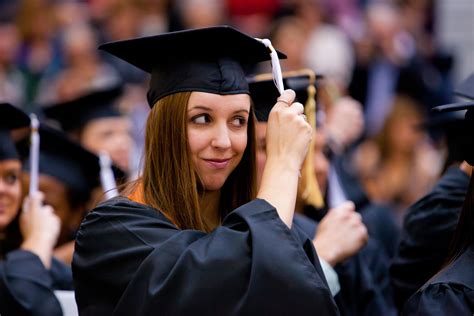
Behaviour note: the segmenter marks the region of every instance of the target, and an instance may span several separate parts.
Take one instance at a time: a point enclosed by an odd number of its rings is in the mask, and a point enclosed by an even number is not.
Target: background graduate
[[[472,315],[474,311],[474,200],[474,180],[471,167],[471,179],[459,219],[444,267],[406,302],[402,315]],[[474,165],[474,101],[442,106],[435,108],[440,111],[462,111],[467,109],[465,116],[466,124],[466,132],[470,137],[470,142],[465,144],[465,160],[470,166]],[[473,91],[474,85],[471,85],[471,91]]]
[[[39,166],[38,187],[44,194],[44,202],[53,207],[61,222],[61,230],[55,248],[55,257],[69,265],[71,264],[74,247],[75,234],[83,218],[92,205],[96,205],[100,200],[96,201],[92,195],[96,190],[100,192],[100,196],[104,199],[104,194],[100,186],[100,169],[99,158],[74,141],[70,140],[64,133],[41,123],[39,133],[41,138],[39,154]],[[29,154],[29,138],[18,141],[17,146],[23,161],[24,176],[24,188],[28,187],[30,181],[29,170],[31,156]]]
[[[336,302],[342,315],[394,315],[396,311],[393,302],[389,283],[387,259],[378,243],[372,239],[366,244],[369,237],[365,226],[362,222],[361,215],[355,211],[354,203],[348,202],[327,211],[317,223],[307,217],[303,213],[305,208],[310,207],[313,212],[316,208],[320,213],[324,206],[314,197],[320,195],[320,202],[325,196],[329,170],[328,161],[323,152],[326,134],[325,127],[320,123],[317,127],[313,139],[313,143],[308,151],[300,179],[294,221],[312,239],[320,260],[324,260],[336,270],[341,290],[334,294]],[[250,80],[249,86],[258,122],[256,130],[257,140],[257,172],[260,176],[266,163],[266,132],[268,116],[272,106],[271,102],[276,96],[278,92],[268,75],[260,75]],[[316,113],[323,115],[322,110],[316,111],[316,76],[313,71],[307,69],[283,73],[285,86],[293,89],[296,93],[296,99],[305,105],[305,111],[309,121],[317,122]],[[313,191],[321,189],[322,194]],[[331,287],[331,279],[327,276],[328,281]],[[323,269],[326,273],[325,265],[322,261]]]
[[[29,127],[30,119],[25,113],[9,104],[1,103],[0,108],[0,315],[62,315],[61,306],[54,293],[55,289],[72,290],[72,277],[70,269],[62,264],[53,257],[53,250],[60,232],[60,220],[50,205],[43,205],[44,195],[40,192],[36,195],[27,197],[22,202],[21,167],[21,160],[14,143],[10,131],[15,129]]]
[[[97,155],[105,153],[109,156],[114,164],[126,173],[130,172],[131,164],[130,159],[133,148],[133,141],[131,135],[131,123],[129,119],[121,114],[117,104],[123,92],[123,85],[115,85],[104,88],[95,89],[67,101],[59,103],[47,105],[43,106],[43,111],[47,118],[57,122],[65,132],[88,150]]]
[[[77,235],[73,267],[77,303],[81,314],[149,315],[159,313],[165,315],[231,315],[260,314],[337,315],[338,311],[327,286],[311,242],[297,227],[292,225],[299,171],[311,138],[311,128],[302,115],[303,105],[293,102],[294,91],[285,91],[276,103],[269,120],[267,149],[268,159],[258,194],[256,189],[254,116],[242,64],[252,64],[269,59],[269,50],[263,43],[230,27],[214,27],[159,35],[105,44],[103,49],[151,74],[150,88],[147,95],[149,104],[152,108],[147,121],[143,176],[130,189],[130,195],[108,200],[88,214]]]
[[[439,112],[438,115],[429,120],[427,124],[437,124],[439,128],[445,130],[448,134],[448,153],[446,170],[431,191],[410,207],[405,216],[399,245],[390,269],[391,280],[395,299],[398,308],[402,309],[407,299],[440,270],[446,257],[448,256],[449,246],[455,230],[466,194],[472,169],[464,160],[466,156],[466,151],[470,150],[471,134],[467,131],[469,122],[457,117],[454,112]],[[470,100],[474,100],[474,73],[455,88],[455,93]]]

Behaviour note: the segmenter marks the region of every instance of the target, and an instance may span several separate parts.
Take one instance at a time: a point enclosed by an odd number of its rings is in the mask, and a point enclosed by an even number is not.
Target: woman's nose
[[[213,132],[214,134],[210,145],[216,148],[223,149],[229,148],[231,146],[231,142],[229,132],[229,128],[228,130],[227,124],[219,124],[215,127],[217,127]]]

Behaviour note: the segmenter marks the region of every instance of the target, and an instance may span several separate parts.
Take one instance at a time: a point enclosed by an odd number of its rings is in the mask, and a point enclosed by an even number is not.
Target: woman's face
[[[21,189],[21,183],[20,179],[21,169],[21,164],[18,160],[13,159],[7,160],[0,161],[0,229],[5,229],[15,217],[20,207],[22,190]]]
[[[133,141],[130,134],[131,126],[130,122],[126,118],[120,117],[112,117],[108,118],[101,118],[93,120],[86,125],[82,133],[80,142],[85,148],[97,154],[103,151],[109,155],[115,165],[125,171],[129,171],[129,163],[130,151],[133,145]]]
[[[222,95],[200,92],[192,92],[187,106],[187,132],[189,149],[196,172],[205,190],[213,191],[221,188],[230,174],[234,170],[241,160],[247,145],[247,130],[250,108],[250,98],[247,94],[227,95]]]

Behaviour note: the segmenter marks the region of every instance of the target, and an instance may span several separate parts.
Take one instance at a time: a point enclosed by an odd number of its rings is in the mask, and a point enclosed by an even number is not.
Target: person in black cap
[[[61,307],[53,292],[55,289],[72,290],[72,277],[70,269],[62,264],[53,257],[53,249],[59,234],[60,226],[60,220],[54,213],[54,209],[48,205],[43,205],[43,195],[40,191],[37,195],[26,197],[22,208],[21,165],[20,157],[10,133],[11,130],[29,126],[30,122],[29,117],[20,110],[7,103],[0,103],[0,110],[0,315],[62,315]]]
[[[256,194],[254,117],[243,66],[270,59],[269,50],[262,42],[229,27],[223,26],[177,32],[105,44],[101,48],[150,73],[151,78],[148,101],[152,108],[147,121],[143,176],[120,197],[105,202],[87,215],[77,235],[75,252],[72,266],[79,312],[83,315],[109,314],[122,315],[151,315],[157,313],[165,315],[235,315],[257,314],[337,315],[338,311],[329,291],[311,241],[292,223],[299,171],[311,137],[311,128],[302,116],[303,106],[294,102],[294,91],[286,91],[280,96],[270,116],[268,131],[268,160],[260,188]]]
[[[126,172],[130,170],[130,158],[133,142],[130,134],[131,124],[128,119],[119,112],[116,102],[123,92],[123,87],[120,85],[115,85],[110,87],[98,90],[93,90],[88,93],[68,101],[43,107],[44,114],[49,118],[58,122],[63,130],[87,149],[98,155],[103,151],[108,154],[116,166]]]
[[[310,166],[309,174],[305,174],[305,167],[302,171],[297,199],[294,224],[300,226],[305,233],[312,238],[320,259],[325,261],[335,269],[340,285],[340,291],[333,294],[342,315],[394,315],[396,312],[389,287],[388,264],[381,248],[373,238],[368,239],[367,230],[361,219],[361,215],[356,212],[353,202],[347,202],[339,206],[326,211],[324,206],[320,205],[309,197],[317,187],[311,187],[309,178],[313,178],[322,190],[322,198],[326,197],[327,169],[328,163],[322,149],[324,143],[325,131],[322,124],[318,124],[314,137],[314,142],[308,151],[304,166]],[[268,115],[272,107],[270,103],[277,93],[273,80],[267,75],[260,75],[250,79],[249,88],[255,109],[258,122],[256,131],[257,139],[257,168],[261,171],[265,164],[266,159],[265,146],[265,132],[267,125]],[[310,122],[316,123],[316,77],[313,71],[307,69],[298,71],[283,73],[285,86],[292,89],[296,92],[296,99],[305,105],[305,112]],[[321,219],[316,223],[304,215],[304,209],[314,212],[323,213],[318,215]],[[322,268],[326,266],[322,260]],[[328,282],[331,278],[327,276]]]
[[[468,110],[465,115],[466,127],[465,131],[470,137],[470,142],[465,149],[465,161],[469,166],[471,178],[456,228],[449,249],[449,253],[441,270],[418,290],[405,304],[402,315],[474,315],[474,309],[474,195],[474,179],[472,175],[472,166],[474,166],[474,99],[473,101],[436,107],[433,109],[444,112]],[[469,82],[470,96],[474,89],[474,74]]]
[[[390,268],[391,281],[394,292],[394,296],[397,307],[401,310],[408,298],[412,295],[439,270],[448,254],[450,242],[456,227],[468,187],[472,169],[465,160],[472,154],[472,132],[469,132],[468,127],[472,122],[465,121],[457,124],[454,136],[456,139],[449,139],[449,156],[447,160],[451,162],[445,173],[438,181],[431,191],[408,208],[405,216],[399,246]],[[470,99],[468,103],[474,101],[474,73],[458,86],[454,92],[458,95]],[[451,124],[451,119],[446,122]]]
[[[55,251],[55,257],[70,265],[72,259],[75,234],[86,212],[95,201],[91,201],[91,195],[100,185],[99,177],[100,167],[98,157],[91,153],[59,131],[42,124],[39,129],[40,140],[39,163],[39,173],[38,184],[39,190],[43,192],[45,202],[53,207],[61,222],[61,229]],[[23,161],[24,177],[24,186],[28,187],[30,179],[28,171],[30,166],[29,143],[28,138],[18,142],[17,146]]]

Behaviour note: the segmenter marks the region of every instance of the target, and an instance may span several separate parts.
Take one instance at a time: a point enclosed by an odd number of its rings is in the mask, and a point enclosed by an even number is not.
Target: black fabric
[[[43,107],[43,112],[48,118],[53,119],[60,123],[61,127],[64,131],[73,131],[82,128],[90,122],[96,119],[112,117],[120,117],[121,115],[114,102],[122,93],[123,89],[122,85],[117,85],[104,89],[92,91],[86,94],[65,102],[50,105]]]
[[[209,234],[192,230],[178,230],[168,219],[155,209],[118,197],[105,202],[88,214],[77,235],[73,265],[76,299],[81,315],[183,315],[316,315],[339,315],[338,311],[329,291],[311,242],[296,228],[290,231],[281,221],[273,207],[263,200],[254,200],[231,212],[225,219],[222,225]]]
[[[267,122],[269,114],[280,94],[273,80],[274,79],[265,80],[261,80],[257,77],[249,80],[249,90],[254,105],[256,118],[261,122]],[[283,84],[285,88],[294,90],[296,94],[295,102],[299,102],[305,105],[308,98],[308,87],[310,86],[311,78],[306,74],[296,74],[293,76],[285,76],[283,79]],[[316,81],[314,86],[316,89]],[[315,95],[315,101],[316,99],[316,93]]]
[[[406,304],[402,314],[406,316],[415,315],[474,315],[474,243],[453,263],[446,268],[430,281],[419,291],[410,298]]]
[[[366,226],[370,237],[376,240],[386,254],[389,260],[394,257],[398,247],[400,236],[400,229],[394,217],[394,212],[390,207],[380,204],[370,203],[358,211],[362,217],[363,222]]]
[[[440,269],[448,253],[448,248],[458,221],[469,183],[469,176],[457,167],[451,167],[437,183],[432,191],[418,201],[408,209],[405,217],[399,246],[390,268],[391,280],[397,306],[401,309],[408,298],[414,293],[430,278]]]
[[[7,316],[13,315],[16,316],[31,315],[40,316],[62,316],[62,310],[59,302],[54,294],[54,290],[72,290],[72,279],[70,269],[59,262],[53,259],[51,270],[47,270],[43,265],[40,259],[34,254],[28,251],[20,250],[16,250],[9,253],[5,260],[0,261],[0,314]]]
[[[8,103],[0,103],[0,161],[10,159],[19,159],[19,155],[13,140],[11,139],[10,130],[23,127],[26,127],[30,125],[30,120],[27,114],[21,110]]]
[[[471,165],[474,165],[474,73],[458,85],[454,91],[456,95],[469,99],[469,101],[443,105],[432,108],[432,112],[445,114],[451,112],[466,111],[464,118],[465,123],[460,133],[464,134],[464,137],[460,137],[460,141],[458,145],[463,147],[460,149],[462,156],[462,158]]]
[[[0,161],[13,159],[17,160],[19,159],[19,155],[17,151],[16,147],[12,139],[11,140],[10,130],[6,129],[5,129],[0,126]]]
[[[388,272],[388,261],[381,247],[377,241],[373,239],[369,239],[367,245],[361,249],[358,253],[345,261],[336,265],[335,270],[338,276],[341,288],[340,292],[336,295],[335,300],[342,315],[371,315],[375,316],[382,315],[396,315],[396,309],[393,301]],[[293,222],[298,227],[311,238],[314,238],[317,228],[317,223],[305,216],[300,214],[295,214]]]
[[[213,93],[224,95],[226,94],[249,93],[248,86],[242,66],[253,65],[261,61],[270,60],[270,50],[261,42],[229,26],[217,26],[213,27],[173,32],[152,36],[131,39],[103,44],[99,48],[151,74],[150,87],[147,96],[148,102],[151,108],[160,99],[173,93],[187,91],[197,91]],[[280,58],[285,56],[280,53]]]

